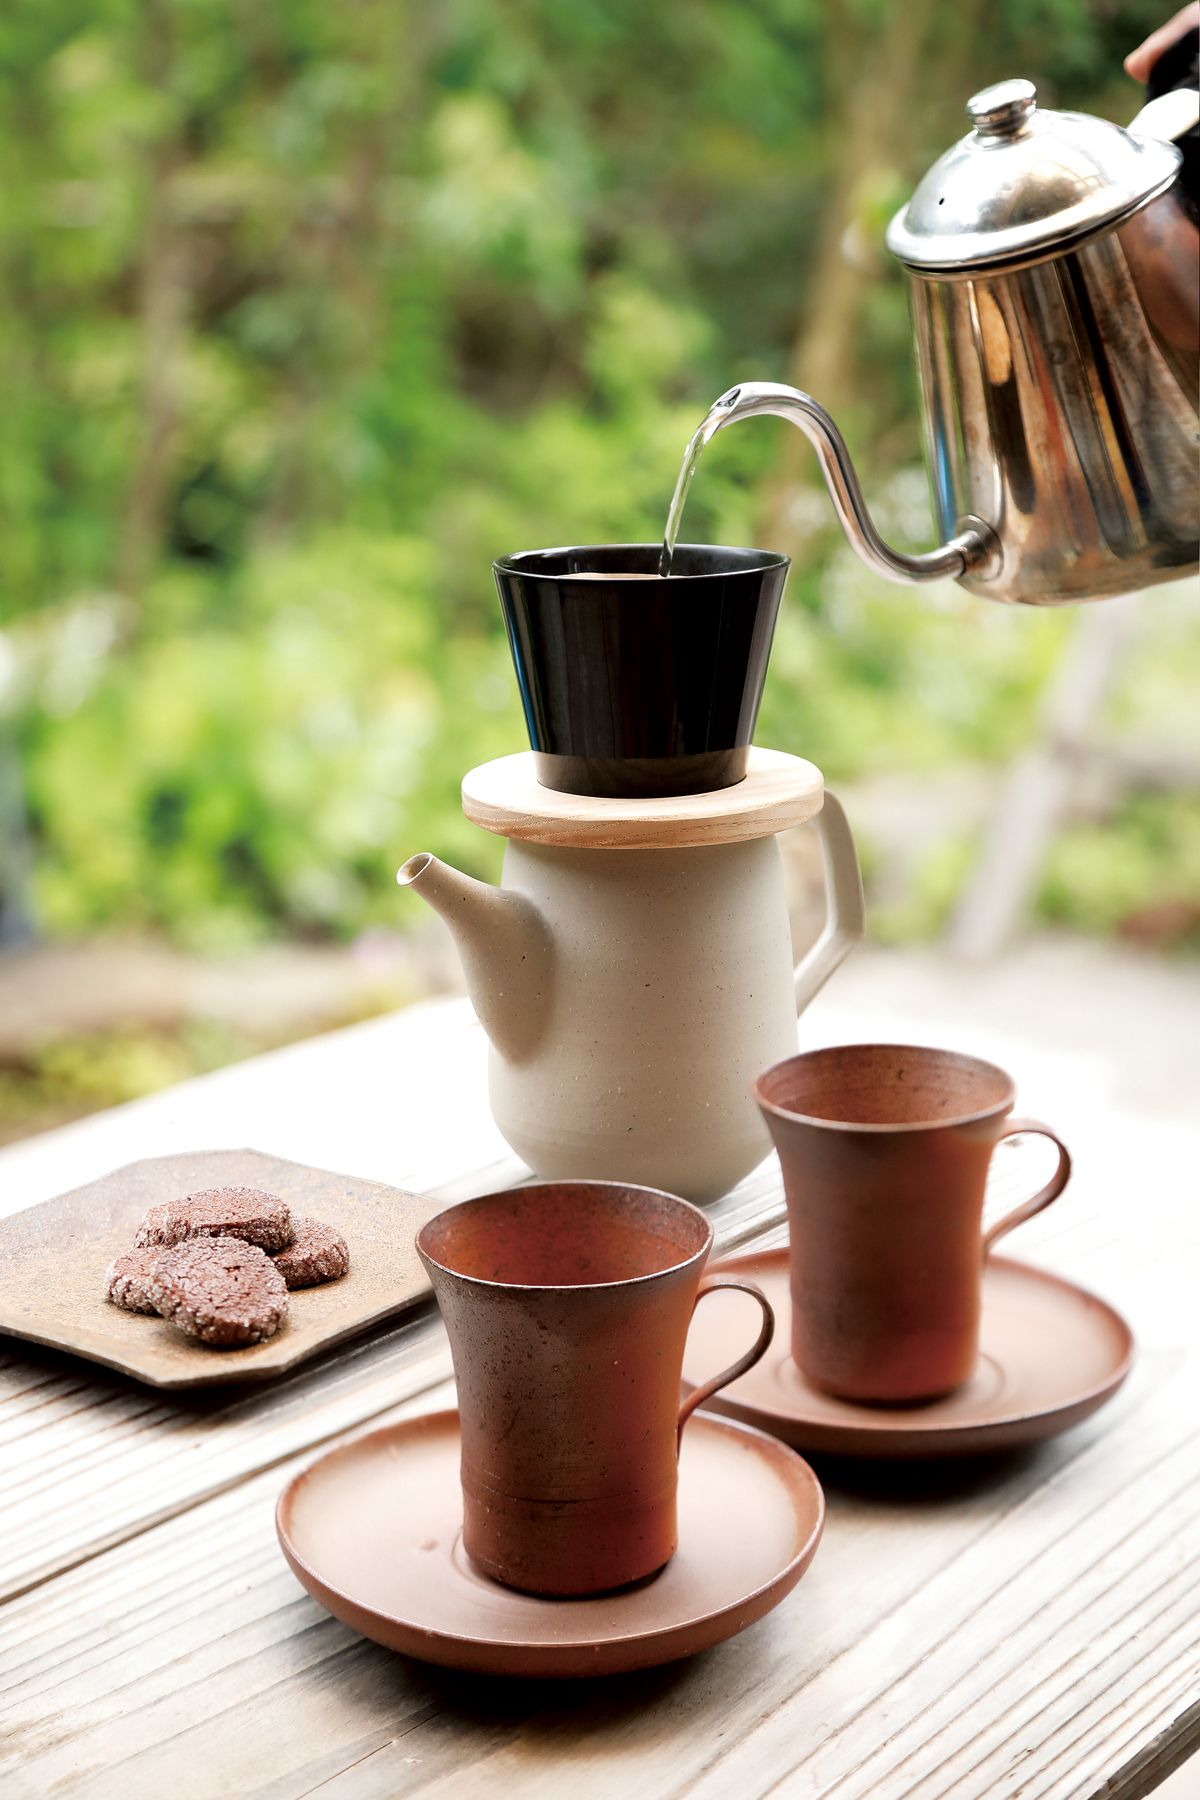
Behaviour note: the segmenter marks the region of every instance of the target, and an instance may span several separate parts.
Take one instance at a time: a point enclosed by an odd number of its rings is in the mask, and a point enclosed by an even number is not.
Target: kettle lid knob
[[[1036,108],[1036,87],[1026,78],[1012,78],[995,83],[973,95],[967,102],[966,110],[977,133],[984,138],[1011,138],[1021,132]]]
[[[888,227],[887,246],[911,269],[958,276],[1056,255],[1121,221],[1174,183],[1183,156],[1175,145],[1132,134],[1104,120],[1038,106],[1035,85],[1025,78],[1012,78],[987,86],[971,97],[966,108],[974,128],[935,163]]]

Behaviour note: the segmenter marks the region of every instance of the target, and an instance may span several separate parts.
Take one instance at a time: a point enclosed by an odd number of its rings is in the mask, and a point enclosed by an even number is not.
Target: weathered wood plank
[[[659,1795],[798,1794],[852,1800],[906,1794],[1065,1800],[1098,1791],[1135,1794],[1147,1756],[1162,1757],[1164,1739],[1186,1748],[1200,1665],[1195,1599],[1200,1455],[1189,1299],[1182,1283],[1164,1284],[1153,1246],[1153,1212],[1171,1201],[1166,1185],[1141,1193],[1140,1234],[1125,1237],[1121,1297],[1142,1323],[1144,1350],[1129,1386],[1110,1408],[1067,1437],[1021,1456],[955,1469],[823,1467],[831,1509],[823,1551],[795,1597],[744,1637],[678,1669],[577,1690],[465,1680],[389,1657],[324,1617],[291,1581],[275,1547],[270,1510],[293,1461],[207,1499],[13,1602],[0,1615],[0,1684],[9,1694],[0,1724],[24,1757],[11,1791],[146,1795],[170,1784],[180,1797],[235,1790],[289,1800],[318,1786],[352,1800],[409,1793],[467,1799],[504,1784],[520,1795]],[[1104,1212],[1086,1206],[1053,1238],[1047,1214],[1038,1250],[1100,1281],[1122,1256]],[[1109,1141],[1115,1200],[1124,1194],[1125,1154],[1147,1155],[1139,1133]],[[1175,1240],[1182,1262],[1194,1247],[1195,1223]]]
[[[1050,1118],[1078,1151],[1076,1179],[1064,1200],[1012,1240],[1013,1251],[1094,1286],[1129,1314],[1142,1345],[1132,1379],[1113,1404],[1068,1436],[1024,1454],[961,1468],[824,1466],[830,1525],[814,1568],[781,1609],[740,1638],[684,1666],[581,1688],[474,1680],[422,1668],[355,1638],[304,1596],[279,1556],[271,1524],[275,1494],[312,1448],[364,1422],[444,1401],[445,1346],[431,1317],[359,1344],[263,1393],[170,1404],[51,1356],[10,1359],[0,1370],[0,1493],[14,1480],[10,1532],[0,1523],[0,1566],[22,1592],[0,1611],[0,1786],[6,1794],[189,1799],[229,1793],[293,1800],[316,1789],[350,1800],[410,1794],[460,1800],[505,1786],[521,1796],[835,1796],[837,1800],[1081,1800],[1102,1794],[1134,1800],[1200,1742],[1200,1636],[1195,1599],[1200,1548],[1200,1384],[1193,1297],[1200,1228],[1194,1200],[1200,1133],[1116,1113],[1090,1067],[1010,1052],[971,1029],[972,1046],[1016,1066],[1023,1105]],[[240,1140],[406,1185],[448,1184],[453,1198],[517,1177],[482,1108],[483,1041],[460,1007],[426,1008],[220,1076],[0,1156],[0,1207],[27,1203],[139,1154]],[[722,1242],[740,1243],[778,1215],[778,1186],[768,1166],[716,1211]],[[451,1133],[439,1108],[449,1069],[479,1083],[477,1114]],[[996,1204],[1032,1184],[1023,1151],[997,1157]],[[895,1021],[863,1015],[824,1038],[900,1036]],[[964,1039],[928,1020],[917,1038]]]
[[[1189,1493],[1200,1475],[1200,1434],[1178,1441],[1177,1422],[1189,1371],[1164,1376],[1153,1357],[1114,1407],[1061,1441],[986,1468],[824,1471],[831,1506],[825,1544],[808,1578],[779,1611],[736,1641],[676,1669],[580,1687],[478,1681],[422,1668],[357,1640],[300,1592],[274,1545],[271,1506],[293,1462],[211,1499],[12,1602],[0,1617],[0,1732],[15,1759],[2,1778],[13,1795],[62,1792],[140,1800],[169,1786],[179,1800],[226,1791],[296,1797],[318,1786],[347,1800],[412,1793],[457,1799],[507,1789],[522,1796],[697,1795],[997,1795],[1064,1800],[1114,1778],[1185,1711],[1200,1679],[1200,1628],[1192,1600],[1200,1531]]]
[[[109,1545],[310,1445],[327,1441],[406,1396],[445,1378],[449,1371],[448,1349],[435,1319],[429,1315],[345,1350],[332,1365],[318,1364],[286,1382],[286,1393],[250,1397],[235,1390],[208,1404],[147,1403],[129,1392],[111,1392],[80,1409],[71,1397],[61,1417],[50,1416],[32,1441],[20,1438],[4,1447],[4,1463],[17,1472],[4,1480],[0,1514],[0,1592],[17,1593]]]

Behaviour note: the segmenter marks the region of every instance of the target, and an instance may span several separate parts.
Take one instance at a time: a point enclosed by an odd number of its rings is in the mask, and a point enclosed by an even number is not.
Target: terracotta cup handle
[[[678,1420],[677,1443],[681,1437],[683,1428],[693,1412],[716,1392],[745,1373],[759,1361],[771,1343],[775,1329],[775,1314],[765,1295],[756,1284],[747,1280],[726,1276],[713,1276],[702,1281],[696,1299],[695,1306],[709,1293],[722,1289],[730,1289],[744,1292],[756,1300],[762,1309],[763,1318],[758,1337],[752,1347],[726,1369],[696,1388],[686,1399],[680,1409]]]
[[[986,1231],[983,1238],[983,1252],[986,1257],[998,1239],[1045,1208],[1061,1194],[1070,1179],[1072,1164],[1070,1153],[1056,1133],[1043,1123],[1030,1119],[1015,1119],[1008,1122],[997,1142],[1024,1134],[1037,1134],[1049,1139],[1058,1149],[1058,1166],[1050,1181],[1031,1197],[1007,1213]]]

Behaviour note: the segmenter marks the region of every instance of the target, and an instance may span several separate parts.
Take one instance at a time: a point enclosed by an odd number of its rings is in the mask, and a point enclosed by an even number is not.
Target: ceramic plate
[[[757,1366],[706,1404],[710,1409],[769,1431],[799,1449],[858,1457],[923,1457],[971,1454],[1024,1445],[1056,1434],[1086,1418],[1114,1394],[1129,1371],[1134,1343],[1127,1323],[1107,1303],[1062,1278],[1009,1259],[990,1257],[985,1266],[979,1362],[974,1376],[963,1388],[936,1402],[904,1406],[870,1406],[837,1399],[808,1386],[789,1353],[791,1311],[787,1247],[734,1258],[714,1266],[749,1278],[761,1285],[777,1314],[775,1342]],[[750,1298],[719,1291],[697,1309],[684,1359],[685,1386],[693,1386],[730,1361],[753,1337],[758,1312]]]
[[[285,1557],[302,1584],[335,1617],[372,1640],[425,1661],[484,1673],[536,1677],[583,1677],[645,1668],[695,1653],[740,1632],[779,1603],[799,1581],[817,1549],[825,1513],[821,1489],[808,1464],[770,1437],[713,1419],[695,1416],[683,1432],[678,1510],[680,1548],[658,1576],[613,1593],[581,1599],[548,1599],[516,1593],[475,1570],[462,1547],[458,1414],[452,1411],[410,1419],[339,1446],[291,1481],[277,1504],[277,1529]]]
[[[157,1387],[179,1389],[274,1376],[407,1307],[431,1291],[412,1243],[416,1230],[446,1202],[304,1166],[251,1150],[221,1150],[163,1157],[132,1164],[72,1192],[0,1220],[0,1331],[85,1357]],[[296,1214],[315,1216],[335,1225],[346,1236],[352,1264],[345,1278],[290,1294],[288,1320],[277,1335],[263,1344],[236,1350],[218,1350],[195,1344],[163,1320],[127,1312],[104,1299],[105,1274],[114,1256],[130,1246],[147,1207],[201,1189],[232,1184],[260,1187],[287,1200]]]

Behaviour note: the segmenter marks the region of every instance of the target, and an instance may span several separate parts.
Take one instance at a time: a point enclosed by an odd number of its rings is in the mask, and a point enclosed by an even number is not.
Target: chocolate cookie
[[[335,1228],[319,1220],[304,1217],[295,1219],[296,1236],[293,1245],[273,1256],[274,1266],[282,1275],[289,1289],[305,1287],[336,1279],[345,1274],[350,1266],[347,1242]]]
[[[288,1248],[295,1236],[291,1212],[284,1200],[263,1191],[244,1187],[227,1187],[196,1192],[180,1200],[149,1208],[135,1239],[137,1247],[161,1246],[170,1247],[196,1237],[234,1237],[271,1253]]]
[[[117,1257],[111,1265],[106,1276],[106,1299],[128,1311],[154,1315],[158,1309],[149,1294],[149,1283],[162,1252],[158,1247],[133,1249]]]
[[[287,1290],[283,1278],[263,1249],[235,1239],[207,1237],[186,1242],[161,1252],[147,1290],[157,1310],[188,1335],[211,1345],[227,1348],[255,1344],[273,1336],[287,1315]]]

